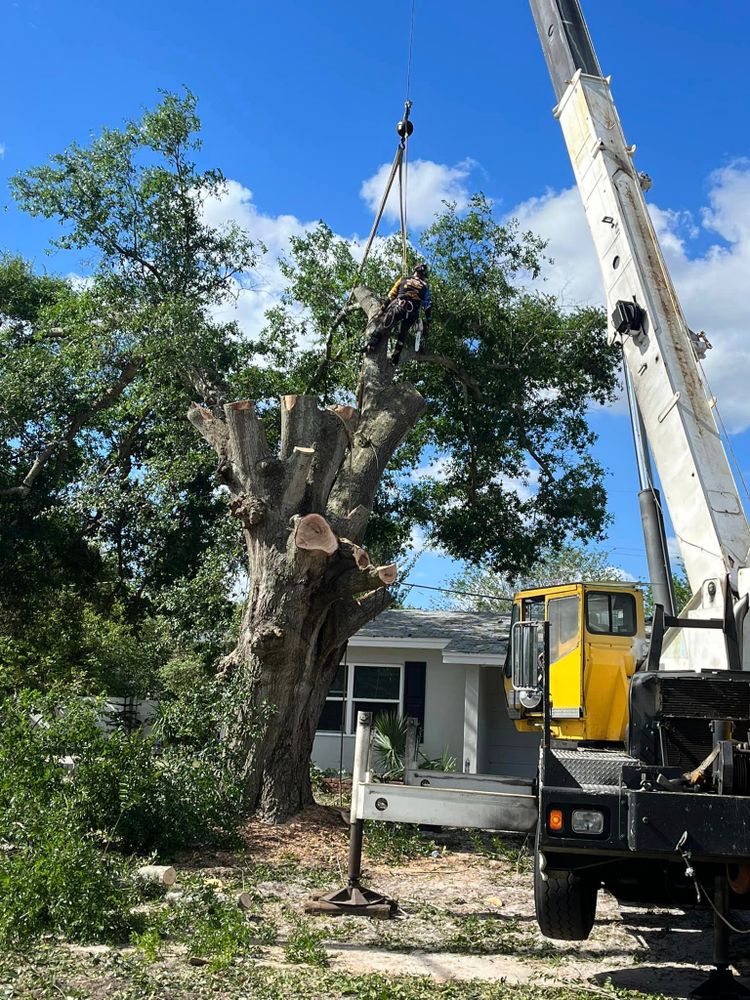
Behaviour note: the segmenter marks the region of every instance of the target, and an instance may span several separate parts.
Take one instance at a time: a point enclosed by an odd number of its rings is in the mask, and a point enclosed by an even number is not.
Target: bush
[[[0,702],[0,836],[15,844],[21,828],[26,840],[33,840],[36,818],[63,800],[71,820],[82,833],[95,832],[103,843],[111,841],[123,849],[144,853],[155,851],[167,853],[186,845],[227,840],[239,818],[241,798],[226,755],[213,729],[213,741],[200,748],[195,740],[159,742],[158,734],[117,730],[107,734],[100,725],[102,705],[70,698],[64,703],[53,695],[43,697],[27,692]],[[206,729],[210,717],[205,705],[195,706],[201,722],[184,721],[187,728]],[[71,756],[76,764],[70,773],[58,762]]]
[[[49,814],[43,830],[38,828],[34,840],[0,861],[0,946],[18,947],[45,932],[64,935],[67,939],[84,942],[119,941],[126,940],[133,921],[129,911],[136,898],[135,886],[129,877],[129,866],[120,856],[103,852],[82,836],[74,821],[54,811]]]
[[[375,718],[372,745],[379,778],[383,781],[400,781],[404,778],[406,746],[406,718],[395,712],[378,713]],[[446,746],[439,758],[428,758],[421,750],[417,750],[418,767],[425,770],[455,771],[456,761]]]
[[[191,844],[227,841],[240,817],[242,798],[233,751],[218,738],[220,719],[242,701],[244,692],[212,682],[171,702],[151,734],[107,731],[103,724],[104,703],[84,698],[24,691],[0,701],[0,844],[7,849],[0,854],[0,943],[17,944],[47,930],[77,940],[120,939],[132,924],[128,914],[136,893],[120,851],[168,853]],[[216,934],[227,937],[245,930],[223,911]],[[203,931],[211,937],[212,916]]]

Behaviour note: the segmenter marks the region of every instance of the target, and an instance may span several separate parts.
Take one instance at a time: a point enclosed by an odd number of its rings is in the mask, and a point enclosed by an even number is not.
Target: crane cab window
[[[580,601],[577,595],[559,598],[550,599],[548,603],[547,614],[550,625],[550,663],[553,663],[572,652],[579,646],[579,619]]]
[[[586,621],[587,629],[591,634],[602,635],[635,636],[636,632],[636,605],[633,594],[617,593],[591,592],[586,595]]]
[[[545,599],[543,595],[530,598],[524,598],[522,602],[522,617],[524,621],[532,621],[541,622],[545,620]]]

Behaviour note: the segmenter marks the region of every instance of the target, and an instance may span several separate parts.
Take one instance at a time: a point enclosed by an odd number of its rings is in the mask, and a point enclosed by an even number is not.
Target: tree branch
[[[453,373],[466,388],[476,401],[483,401],[486,397],[479,383],[464,370],[455,360],[443,355],[429,354],[418,352],[405,347],[401,356],[402,363],[412,361],[424,364],[430,364]]]
[[[72,443],[78,433],[88,422],[95,415],[108,407],[118,399],[133,380],[143,364],[142,360],[128,360],[122,365],[120,375],[112,385],[85,410],[72,419],[63,437],[55,440],[44,446],[19,486],[0,489],[0,497],[15,498],[24,498],[29,496],[39,476],[54,453],[59,450],[66,450]]]

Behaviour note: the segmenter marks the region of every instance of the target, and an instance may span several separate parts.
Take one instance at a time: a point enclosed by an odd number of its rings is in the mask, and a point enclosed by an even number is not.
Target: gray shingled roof
[[[385,611],[358,632],[358,637],[417,639],[445,639],[449,640],[444,652],[454,653],[505,655],[510,619],[509,614],[500,612],[427,611],[408,609]]]

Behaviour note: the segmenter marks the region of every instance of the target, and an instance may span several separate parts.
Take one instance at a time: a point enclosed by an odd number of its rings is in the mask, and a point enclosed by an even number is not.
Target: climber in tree
[[[397,331],[390,360],[393,365],[397,366],[409,329],[418,321],[420,306],[424,309],[424,328],[421,346],[423,347],[429,327],[431,316],[431,295],[428,279],[428,266],[421,262],[410,277],[396,280],[389,294],[389,301],[381,316],[377,327],[372,333],[365,347],[365,353],[370,354],[374,353],[384,336],[388,336],[393,328]]]

